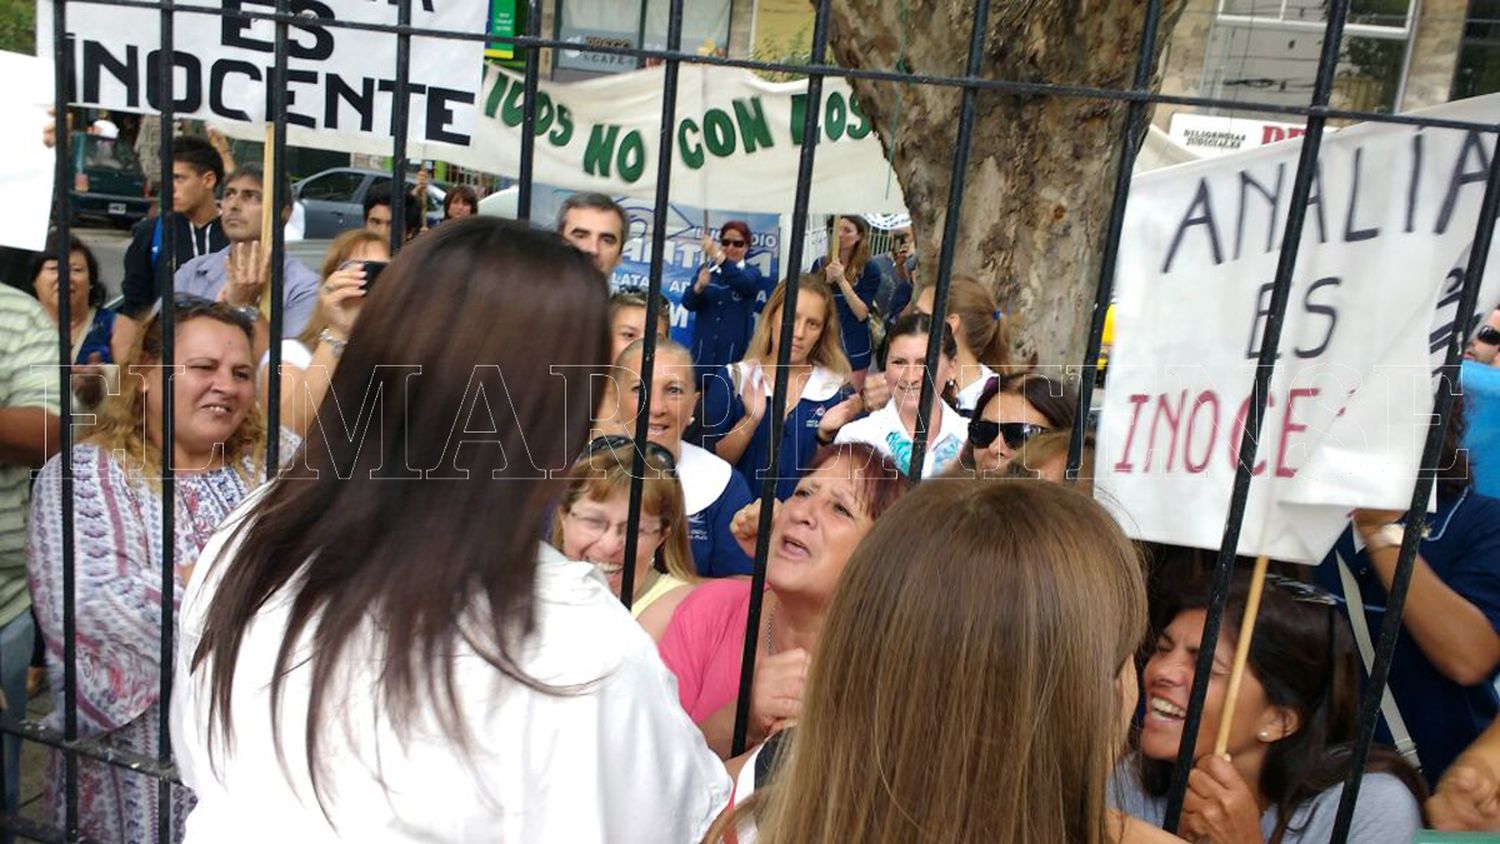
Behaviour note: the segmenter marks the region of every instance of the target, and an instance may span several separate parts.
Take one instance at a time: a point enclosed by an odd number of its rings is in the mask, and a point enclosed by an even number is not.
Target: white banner
[[[391,110],[396,65],[397,35],[326,26],[328,20],[396,25],[397,4],[364,0],[290,0],[290,11],[305,21],[290,25],[286,123],[307,133],[357,133],[389,143],[393,125]],[[174,93],[178,117],[264,124],[268,110],[267,84],[274,62],[274,24],[268,21],[245,21],[204,14],[179,13],[174,16]],[[159,111],[160,15],[156,10],[68,3],[68,29],[74,36],[75,102],[118,110],[152,112]],[[409,80],[411,87],[409,131],[411,139],[470,144],[477,113],[475,92],[482,76],[483,42],[414,37],[411,41]],[[414,0],[411,12],[414,27],[483,32],[487,23],[488,0]],[[177,5],[270,13],[276,8],[273,0],[190,1]],[[37,3],[37,47],[39,56],[52,56],[52,3]]]
[[[44,127],[52,121],[47,110],[55,104],[53,64],[43,59],[10,52],[0,52],[0,77],[8,81],[0,90],[0,113],[6,114],[7,130],[0,133],[0,183],[7,201],[0,205],[0,245],[36,251],[44,249],[48,230],[55,172],[55,152],[43,144]]]
[[[1402,509],[1408,506],[1432,409],[1433,369],[1451,335],[1462,273],[1474,234],[1494,138],[1455,130],[1363,124],[1325,136],[1310,199],[1238,553],[1309,563],[1320,562],[1343,529],[1351,507]],[[1300,143],[1289,143],[1149,173],[1134,180],[1119,258],[1116,328],[1098,444],[1096,488],[1119,508],[1127,531],[1138,538],[1205,548],[1219,548],[1299,152]],[[1439,106],[1423,114],[1492,124],[1500,119],[1500,94]],[[1494,305],[1500,295],[1493,259],[1480,300],[1481,310]]]
[[[770,83],[743,69],[681,65],[678,94],[671,193],[674,204],[784,214],[792,209],[800,157],[806,83]],[[664,69],[660,67],[579,82],[539,84],[534,176],[536,183],[643,198],[654,198]],[[829,78],[826,82],[810,207],[813,213],[904,212],[902,191],[885,158],[871,122],[859,109],[845,80]],[[512,177],[519,177],[523,77],[490,67],[478,104],[480,112],[472,144],[413,143],[407,152],[412,159],[434,159]],[[288,129],[289,144],[385,156],[391,153],[389,138],[342,133],[314,132],[293,126]],[[226,134],[251,139],[260,137],[250,125],[225,125]]]

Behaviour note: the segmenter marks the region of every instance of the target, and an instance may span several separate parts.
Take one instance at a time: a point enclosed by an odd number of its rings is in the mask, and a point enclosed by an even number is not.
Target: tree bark
[[[992,283],[1009,318],[1019,360],[1034,358],[1044,366],[1081,363],[1103,246],[1127,107],[1124,102],[1055,95],[1027,97],[981,90],[977,102],[953,271]],[[1145,0],[993,0],[980,75],[985,78],[1078,85],[1126,90],[1132,85],[1146,12]],[[960,88],[852,80],[862,109],[872,118],[904,191],[919,249],[922,282],[935,281],[946,211],[961,95]],[[975,0],[832,0],[831,47],[840,66],[959,77],[965,72]],[[1154,59],[1158,61],[1185,0],[1164,0]],[[1153,69],[1153,87],[1159,83],[1159,69]]]

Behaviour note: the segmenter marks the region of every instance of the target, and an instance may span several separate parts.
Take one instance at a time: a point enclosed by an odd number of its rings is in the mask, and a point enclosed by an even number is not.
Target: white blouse
[[[473,745],[465,755],[438,728],[431,706],[418,713],[404,743],[368,691],[380,687],[374,635],[355,641],[344,657],[351,704],[328,716],[320,748],[328,819],[320,809],[308,777],[304,743],[310,663],[295,659],[284,681],[279,720],[286,766],[278,760],[270,715],[269,681],[291,605],[285,590],[270,600],[246,631],[237,662],[232,702],[234,741],[227,749],[208,728],[209,668],[188,672],[226,561],[216,560],[238,518],[232,515],[206,548],[183,598],[171,734],[183,779],[200,801],[186,824],[186,842],[596,842],[699,842],[728,800],[731,784],[723,766],[678,704],[675,684],[647,634],[633,621],[592,564],[568,561],[547,544],[537,552],[536,630],[516,654],[523,673],[546,684],[580,686],[576,690],[547,695],[508,679],[461,641],[455,646],[456,682]]]

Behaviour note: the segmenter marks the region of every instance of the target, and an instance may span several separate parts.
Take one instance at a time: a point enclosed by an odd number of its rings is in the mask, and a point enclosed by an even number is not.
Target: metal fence
[[[1161,0],[1148,0],[1132,85],[1124,90],[983,77],[980,73],[991,0],[976,0],[964,75],[939,76],[880,69],[835,68],[827,64],[831,0],[818,0],[809,65],[704,56],[680,50],[684,0],[671,0],[666,50],[577,44],[539,36],[542,0],[528,0],[527,33],[509,40],[526,52],[517,216],[531,218],[539,50],[562,48],[660,61],[665,65],[654,216],[665,219],[669,198],[679,66],[685,62],[807,75],[809,101],[801,136],[816,139],[824,79],[831,76],[895,84],[942,86],[961,90],[961,105],[951,157],[951,184],[939,257],[923,279],[935,283],[934,321],[945,315],[978,95],[983,92],[1110,101],[1126,105],[1125,130],[1119,139],[1113,195],[1083,361],[1097,360],[1137,149],[1151,103],[1161,103],[1303,117],[1307,121],[1247,415],[1223,539],[1214,570],[1203,641],[1217,641],[1227,600],[1255,457],[1319,149],[1329,118],[1448,128],[1497,135],[1500,126],[1330,108],[1329,102],[1350,0],[1330,0],[1312,100],[1304,106],[1157,94],[1151,90],[1153,51],[1161,21]],[[4,732],[63,750],[66,797],[66,828],[58,829],[16,817],[4,818],[4,827],[39,841],[79,841],[77,763],[82,755],[159,779],[159,842],[172,841],[169,787],[175,776],[168,736],[174,641],[174,480],[169,458],[163,467],[160,754],[144,758],[77,735],[71,392],[66,369],[69,363],[68,185],[73,182],[68,132],[58,134],[56,220],[59,232],[59,339],[63,513],[62,521],[65,654],[62,732],[6,715],[0,721]],[[1435,423],[1429,432],[1371,675],[1362,697],[1357,739],[1338,814],[1334,840],[1345,841],[1375,729],[1438,462],[1437,457],[1458,381],[1459,359],[1473,316],[1500,199],[1500,155],[1493,155],[1458,309],[1458,318],[1438,380]],[[89,0],[94,4],[159,10],[162,66],[173,67],[175,15],[200,14],[275,24],[275,62],[270,78],[272,115],[286,113],[288,27],[297,20],[286,0],[276,0],[274,13],[178,6],[171,0]],[[425,30],[411,27],[411,0],[397,0],[397,26],[320,20],[320,25],[391,33],[397,42],[391,155],[393,176],[400,183],[406,158],[409,97],[408,63],[413,35],[472,41],[495,40],[486,33]],[[774,473],[769,473],[760,490],[760,519],[734,740],[735,754],[744,749],[771,526]],[[1178,821],[1215,652],[1200,650],[1165,822],[1169,829]],[[778,465],[788,392],[788,369],[798,287],[790,283],[782,313],[779,354],[770,413],[770,466]],[[279,347],[282,325],[284,232],[272,226],[269,396],[280,395]],[[788,268],[803,267],[815,144],[802,144],[794,202]],[[53,0],[57,115],[67,114],[70,57],[65,0]],[[658,324],[665,227],[652,225],[647,325]],[[1076,478],[1095,380],[1086,376],[1079,381],[1079,405],[1068,458],[1068,477]],[[922,392],[910,472],[914,484],[923,464],[934,385],[928,378]],[[630,525],[640,520],[645,451],[637,447],[629,508]],[[642,395],[649,397],[657,339],[646,332],[642,359]],[[158,78],[162,125],[173,125],[172,75]],[[174,364],[172,307],[162,308],[165,365]],[[168,456],[173,435],[172,391],[163,394],[162,432]],[[286,123],[274,124],[274,161],[285,161]],[[937,363],[941,336],[933,332],[926,354],[929,372]],[[289,201],[282,179],[268,189],[276,209]],[[171,172],[172,140],[162,138],[161,172]],[[621,592],[628,605],[633,588],[633,568],[625,567]],[[279,402],[266,402],[270,432],[278,431]],[[163,179],[159,207],[172,208],[172,180]],[[171,260],[157,270],[161,290],[171,290]],[[392,219],[402,220],[406,195],[394,191]],[[278,437],[268,437],[267,466],[278,465]],[[626,559],[635,559],[637,531],[626,531]],[[638,417],[634,438],[645,445],[647,413]],[[164,250],[173,256],[173,226],[163,226]],[[401,226],[392,227],[392,253],[401,248]]]

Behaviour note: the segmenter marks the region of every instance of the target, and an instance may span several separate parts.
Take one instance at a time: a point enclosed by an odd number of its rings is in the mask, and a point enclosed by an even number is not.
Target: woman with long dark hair
[[[939,475],[959,459],[969,422],[950,405],[955,396],[952,379],[956,364],[957,346],[951,330],[946,323],[935,323],[927,314],[913,313],[901,318],[893,325],[884,345],[881,364],[891,397],[885,405],[856,420],[843,425],[835,437],[835,443],[854,442],[868,443],[893,458],[903,474],[908,472],[914,441],[924,380],[931,378],[935,391],[927,425],[927,444],[920,475],[925,478]],[[943,333],[936,369],[929,375],[925,365],[929,334],[939,330]]]
[[[201,801],[188,823],[188,840],[381,841],[698,841],[727,798],[727,776],[679,707],[650,637],[632,620],[591,563],[569,561],[540,540],[546,514],[568,485],[561,473],[583,449],[608,349],[606,284],[589,259],[553,234],[477,216],[442,225],[398,255],[366,302],[320,412],[360,407],[365,396],[382,395],[364,432],[315,425],[294,475],[283,475],[216,535],[184,597],[173,731],[179,766]]]
[[[857,214],[837,217],[833,233],[835,241],[831,260],[817,259],[812,268],[813,273],[823,273],[833,290],[844,350],[852,372],[851,381],[857,389],[862,388],[872,357],[872,336],[868,321],[881,279],[879,269],[870,260],[869,223]]]
[[[1227,691],[1229,673],[1249,585],[1248,575],[1235,580],[1227,605],[1194,754],[1198,762],[1190,777],[1179,833],[1192,840],[1218,844],[1328,842],[1355,734],[1360,680],[1352,637],[1336,599],[1314,586],[1271,576],[1265,586],[1225,759],[1211,753]],[[1171,771],[1177,757],[1207,609],[1206,583],[1184,587],[1145,665],[1141,682],[1145,713],[1135,754],[1117,773],[1113,797],[1123,811],[1154,824],[1162,822]],[[1416,772],[1392,750],[1373,746],[1350,834],[1350,841],[1410,841],[1421,824],[1420,801],[1426,790]]]
[[[85,243],[69,235],[70,310],[70,338],[73,362],[72,379],[73,391],[85,409],[96,408],[108,392],[119,392],[119,376],[115,367],[114,330],[117,312],[104,306],[107,291],[99,275],[99,262]],[[56,325],[60,317],[60,278],[57,255],[59,245],[56,231],[49,236],[45,250],[33,258],[28,275],[32,291]]]
[[[1073,388],[1038,372],[1026,372],[1008,376],[992,376],[974,402],[965,442],[958,463],[965,469],[981,477],[1003,476],[1011,462],[1026,442],[1036,435],[1070,431],[1075,421],[1077,396]]]

